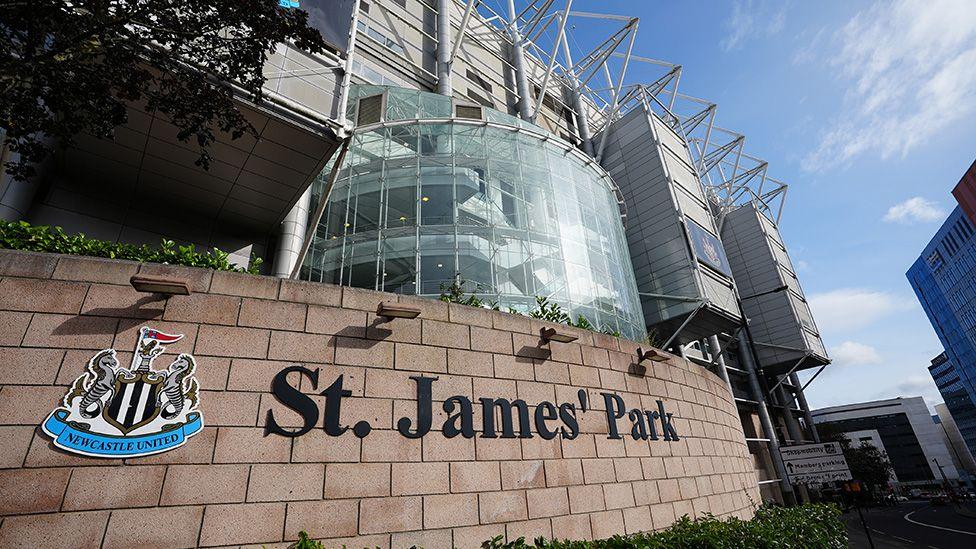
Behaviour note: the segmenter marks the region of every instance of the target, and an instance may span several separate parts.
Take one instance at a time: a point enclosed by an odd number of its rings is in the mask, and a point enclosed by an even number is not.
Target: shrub
[[[264,260],[252,254],[248,267],[241,267],[228,261],[229,254],[216,248],[205,252],[197,252],[193,245],[178,246],[171,240],[163,239],[160,246],[156,248],[146,245],[138,246],[105,241],[89,238],[82,234],[68,235],[59,227],[33,226],[26,222],[9,222],[0,220],[0,248],[38,252],[46,252],[129,260],[151,263],[158,263],[208,268],[216,270],[243,272],[257,274],[260,266]]]
[[[840,517],[840,508],[831,504],[807,504],[795,507],[765,506],[758,509],[754,518],[747,521],[732,517],[722,520],[709,515],[693,520],[685,516],[665,530],[652,533],[643,533],[592,541],[550,540],[539,538],[530,544],[523,538],[504,544],[500,536],[482,543],[482,549],[526,549],[534,547],[541,549],[723,549],[809,548],[839,549],[848,547],[846,529]]]

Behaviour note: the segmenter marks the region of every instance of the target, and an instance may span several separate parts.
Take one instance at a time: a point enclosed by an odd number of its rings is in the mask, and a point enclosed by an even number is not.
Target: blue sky
[[[770,162],[770,175],[791,185],[781,227],[834,363],[807,390],[812,407],[898,396],[924,396],[930,406],[942,400],[925,367],[942,348],[903,274],[955,204],[949,192],[976,156],[976,4],[968,0],[911,2],[764,2],[576,0],[574,10],[639,16],[642,20],[634,53],[683,65],[681,91],[718,103],[718,124],[746,135],[746,151]],[[628,81],[653,80],[660,68],[634,63],[628,73]],[[598,24],[576,18],[578,38],[583,44]]]

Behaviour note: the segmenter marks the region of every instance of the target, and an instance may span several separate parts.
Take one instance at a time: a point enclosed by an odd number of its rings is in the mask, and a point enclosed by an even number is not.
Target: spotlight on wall
[[[652,348],[645,351],[640,346],[637,349],[638,364],[644,360],[648,360],[656,362],[663,362],[667,360],[667,357],[656,350]]]
[[[378,305],[376,313],[378,316],[390,319],[397,318],[413,319],[419,316],[421,312],[419,308],[392,303],[380,302]]]
[[[540,329],[540,337],[544,342],[557,341],[555,342],[568,343],[577,340],[579,337],[564,333],[560,333],[554,328],[546,328],[544,327]]]
[[[133,275],[130,279],[131,286],[138,292],[160,294],[168,296],[177,295],[190,295],[191,292],[187,281],[183,279],[146,275]]]

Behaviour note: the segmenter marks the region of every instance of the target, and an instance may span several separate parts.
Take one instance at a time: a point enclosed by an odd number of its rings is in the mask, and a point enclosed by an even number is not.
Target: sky
[[[573,10],[638,16],[641,20],[633,54],[681,64],[680,90],[718,104],[716,123],[745,135],[746,152],[769,161],[769,175],[790,184],[780,227],[833,363],[806,390],[812,408],[901,396],[923,396],[930,407],[943,401],[926,368],[943,349],[904,274],[956,204],[949,192],[976,157],[976,4],[970,0],[880,1],[742,1],[575,0]],[[661,68],[635,62],[628,70],[626,82],[653,81]],[[580,44],[600,34],[599,24],[588,19],[572,19]]]

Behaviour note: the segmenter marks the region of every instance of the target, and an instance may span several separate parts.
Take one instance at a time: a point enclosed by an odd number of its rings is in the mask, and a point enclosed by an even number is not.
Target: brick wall
[[[357,289],[203,270],[66,256],[0,251],[0,547],[94,547],[287,546],[303,529],[332,546],[475,547],[492,536],[586,538],[662,528],[684,514],[751,515],[753,502],[759,502],[756,476],[729,391],[717,376],[677,358],[648,366],[646,377],[629,374],[637,343],[577,329],[578,342],[544,344],[539,352],[538,321],[508,314]],[[196,356],[205,428],[182,447],[164,454],[121,461],[71,456],[56,449],[38,427],[97,350],[114,346],[123,365],[130,359],[140,325],[187,335],[166,352],[191,352]],[[587,390],[595,410],[580,415],[581,435],[574,440],[450,438],[435,431],[420,439],[406,439],[395,430],[395,418],[415,415],[414,387],[410,374],[434,372],[434,401],[454,395],[520,398],[528,402],[573,402],[580,387]],[[281,424],[295,426],[302,422],[270,394],[270,379],[284,367],[297,363],[323,370],[319,390],[341,373],[353,395],[342,404],[345,423],[367,418],[375,430],[362,440],[350,433],[331,438],[320,428],[294,439],[262,433],[269,408]],[[681,437],[679,442],[608,440],[601,391],[619,393],[629,406],[654,409],[656,399],[665,400]],[[127,280],[137,272],[187,277],[195,293],[163,300],[133,291]],[[380,301],[399,301],[420,307],[421,317],[376,325],[375,308]],[[440,425],[435,402],[434,430]]]

